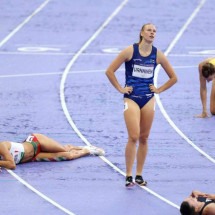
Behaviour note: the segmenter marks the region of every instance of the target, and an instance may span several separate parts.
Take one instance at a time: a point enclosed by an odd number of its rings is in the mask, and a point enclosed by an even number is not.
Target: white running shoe
[[[93,146],[85,146],[82,148],[88,149],[91,155],[100,156],[104,156],[105,155],[105,151],[103,149]]]

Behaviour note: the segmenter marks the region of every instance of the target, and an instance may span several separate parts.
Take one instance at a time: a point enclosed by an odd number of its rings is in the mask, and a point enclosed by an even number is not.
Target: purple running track
[[[144,177],[149,183],[148,187],[155,195],[137,186],[129,190],[124,187],[124,175],[116,171],[107,163],[98,157],[86,157],[69,162],[49,163],[29,163],[18,166],[13,172],[27,183],[53,201],[52,203],[43,198],[24,185],[4,169],[0,174],[0,188],[2,196],[0,203],[2,214],[74,214],[78,215],[93,214],[97,215],[104,214],[146,214],[150,215],[165,214],[179,214],[178,208],[182,200],[195,188],[209,193],[214,186],[215,158],[214,134],[213,129],[215,117],[204,119],[198,119],[193,116],[201,112],[201,106],[199,97],[197,64],[202,60],[210,56],[215,46],[212,35],[213,29],[206,33],[205,25],[214,26],[213,16],[214,12],[212,1],[189,1],[171,2],[167,0],[160,2],[153,0],[148,1],[147,6],[142,2],[135,0],[127,1],[112,19],[78,56],[78,52],[123,1],[93,1],[85,0],[73,2],[68,0],[60,1],[53,0],[49,1],[8,1],[2,0],[0,10],[0,50],[1,58],[0,80],[1,116],[0,131],[2,140],[11,140],[22,141],[30,132],[39,132],[50,136],[63,143],[71,143],[77,145],[84,145],[85,143],[71,126],[62,108],[60,89],[62,82],[62,76],[68,67],[69,63],[73,62],[64,84],[64,97],[69,114],[77,129],[89,143],[104,148],[106,152],[106,159],[123,173],[125,170],[124,151],[127,135],[123,119],[123,105],[122,96],[114,90],[103,73],[118,51],[137,41],[140,28],[143,23],[153,22],[157,27],[157,36],[155,44],[164,53],[192,14],[199,6],[200,12],[196,14],[168,55],[170,61],[177,73],[179,81],[174,87],[160,95],[160,99],[167,114],[175,124],[175,128],[170,125],[157,105],[155,118],[149,141],[149,151],[144,170]],[[175,131],[176,127],[194,144],[204,151],[212,160],[210,160],[195,149],[182,137]],[[158,76],[158,85],[162,84],[166,79],[165,73],[161,69]],[[122,84],[124,83],[123,66],[117,74]],[[44,3],[47,3],[33,17],[29,16]],[[12,34],[10,34],[22,23],[22,27]],[[29,21],[24,24],[23,21],[28,17]],[[160,196],[171,203],[161,200]]]

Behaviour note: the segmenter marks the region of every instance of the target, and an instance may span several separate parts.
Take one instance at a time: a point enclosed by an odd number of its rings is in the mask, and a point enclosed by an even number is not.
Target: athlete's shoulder
[[[120,54],[125,60],[125,61],[129,61],[132,57],[133,55],[134,49],[133,45],[131,45],[122,50]]]
[[[121,51],[128,51],[126,52],[133,51],[134,47],[134,45],[130,45],[128,46]]]
[[[159,64],[166,60],[166,57],[163,52],[157,49],[157,63]]]
[[[205,215],[209,214],[207,215],[215,215],[215,203],[213,202],[212,202],[206,206],[203,211],[203,214]]]

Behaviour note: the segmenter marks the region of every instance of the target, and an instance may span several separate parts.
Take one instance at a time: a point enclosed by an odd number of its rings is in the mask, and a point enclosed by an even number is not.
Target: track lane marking
[[[73,129],[86,145],[91,145],[91,144],[82,134],[76,126],[69,113],[66,103],[64,91],[66,79],[72,66],[77,59],[82,53],[91,43],[101,32],[109,23],[113,18],[123,7],[128,1],[129,0],[124,0],[122,3],[111,15],[101,26],[80,49],[71,60],[64,71],[61,81],[60,86],[60,98],[63,111],[69,123]],[[165,198],[156,193],[150,189],[145,187],[141,187],[145,190],[168,204],[178,209],[179,209],[179,206]],[[103,156],[99,157],[116,171],[125,176],[125,173],[107,159]]]
[[[176,125],[171,119],[167,113],[160,99],[160,98],[159,94],[155,94],[155,96],[156,100],[161,112],[165,118],[176,132],[188,143],[196,150],[201,154],[204,156],[213,163],[215,163],[215,159],[210,156],[192,142]],[[173,40],[170,44],[166,51],[163,53],[167,56],[171,51],[182,36],[185,31],[189,25],[193,20],[203,6],[205,4],[206,0],[201,0],[201,1],[197,7],[188,19],[187,21],[182,27]],[[154,80],[155,86],[157,86],[157,82],[158,76],[161,66],[160,65],[156,68],[155,75],[155,82]]]

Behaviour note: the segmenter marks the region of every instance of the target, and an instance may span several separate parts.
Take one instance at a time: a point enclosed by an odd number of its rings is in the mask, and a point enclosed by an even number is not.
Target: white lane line
[[[0,51],[0,55],[35,55],[42,56],[40,55],[49,56],[69,56],[74,55],[77,53],[71,52],[35,52],[23,52],[11,51],[7,52],[5,51]],[[208,50],[205,54],[203,51],[203,53],[199,51],[198,54],[196,51],[195,53],[197,54],[194,54],[190,52],[187,54],[180,54],[174,53],[167,55],[170,57],[190,57],[209,57],[213,57],[214,55],[214,50],[213,53],[208,53]],[[115,56],[119,54],[117,53],[110,53],[94,52],[91,52],[87,53],[81,53],[81,56]]]
[[[29,189],[45,200],[47,201],[59,209],[67,214],[71,215],[75,215],[75,214],[63,207],[56,202],[51,199],[45,195],[40,192],[25,181],[12,171],[11,170],[7,170],[7,172],[8,172],[15,178]]]
[[[162,103],[158,94],[155,94],[156,100],[159,107],[162,113],[166,119],[169,123],[181,137],[185,139],[190,145],[209,160],[214,163],[215,163],[215,159],[214,159],[198,147],[179,129],[171,119],[164,108]],[[182,36],[184,32],[192,21],[203,6],[206,1],[207,0],[202,0],[184,25],[180,30],[170,45],[167,49],[164,54],[167,56],[170,52],[181,37]],[[159,72],[161,67],[159,66],[158,66],[155,73],[155,85],[157,85],[157,81]]]
[[[0,79],[3,78],[12,78],[25,77],[42,76],[58,75],[62,75],[64,73],[62,72],[47,72],[45,73],[27,73],[11,75],[0,75]],[[68,75],[76,74],[91,73],[104,73],[105,71],[105,69],[102,69],[98,70],[87,70],[73,71],[68,73]],[[174,68],[181,69],[193,68],[197,68],[197,65],[191,65],[189,66],[174,66]],[[118,69],[118,71],[124,71],[124,69]]]
[[[7,170],[9,174],[10,174],[20,182],[32,191],[38,195],[42,198],[50,203],[54,206],[56,207],[67,214],[71,215],[75,215],[75,214],[63,207],[56,202],[46,196],[37,190],[25,181],[12,171],[11,170]],[[0,47],[1,47],[13,36],[26,24],[38,13],[48,4],[50,0],[47,0],[42,4],[28,17],[19,25],[6,37],[0,42]]]
[[[48,4],[50,0],[47,0],[39,6],[33,13],[29,16],[20,24],[6,37],[0,42],[0,48],[12,37],[26,24],[38,13]]]
[[[129,0],[124,0],[120,5],[111,15],[102,25],[93,35],[81,48],[77,53],[72,59],[67,66],[64,72],[61,80],[60,89],[60,94],[61,104],[65,115],[69,123],[73,129],[86,145],[91,145],[91,144],[82,134],[76,126],[70,115],[69,111],[68,111],[65,99],[64,89],[65,87],[65,82],[69,72],[72,66],[76,60],[81,54],[90,44],[100,33],[108,24],[114,17],[123,7],[128,1]],[[148,188],[142,188],[144,189],[148,192],[155,196],[161,200],[174,207],[178,209],[180,207],[167,199],[161,196]],[[116,171],[125,176],[125,173],[103,156],[101,156],[99,157]]]

